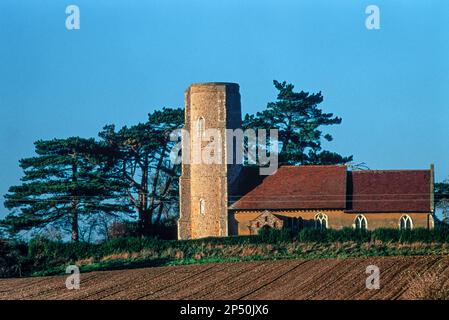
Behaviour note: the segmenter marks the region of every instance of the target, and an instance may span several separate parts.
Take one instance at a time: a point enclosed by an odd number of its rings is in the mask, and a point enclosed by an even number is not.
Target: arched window
[[[409,215],[402,215],[399,222],[399,226],[400,230],[411,230],[413,227],[413,222]]]
[[[328,219],[327,215],[320,213],[315,216],[315,228],[320,230],[327,229],[328,227]]]
[[[197,121],[197,135],[199,140],[201,140],[204,136],[205,123],[205,119],[203,117],[199,117]]]
[[[204,215],[206,210],[205,205],[205,201],[204,199],[200,199],[199,204],[199,206],[200,214]]]
[[[365,216],[363,215],[357,215],[354,221],[354,228],[358,230],[367,230],[368,226],[367,224],[367,220]]]

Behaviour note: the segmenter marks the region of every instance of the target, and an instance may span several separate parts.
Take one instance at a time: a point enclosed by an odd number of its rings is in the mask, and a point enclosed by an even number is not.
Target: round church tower
[[[185,124],[184,129],[189,132],[189,141],[183,141],[183,152],[189,151],[189,163],[182,163],[182,174],[180,178],[180,217],[178,223],[178,239],[192,239],[213,236],[228,236],[228,194],[230,182],[238,176],[241,165],[227,164],[228,152],[226,129],[234,129],[241,128],[241,109],[239,85],[235,83],[220,83],[222,82],[192,84],[185,92]]]

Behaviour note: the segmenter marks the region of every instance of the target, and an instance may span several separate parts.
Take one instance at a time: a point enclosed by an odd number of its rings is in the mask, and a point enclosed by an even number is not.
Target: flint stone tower
[[[234,129],[241,128],[241,109],[239,85],[235,83],[198,83],[190,86],[185,93],[185,124],[184,129],[188,131],[190,135],[188,146],[183,140],[183,150],[190,149],[190,163],[182,163],[182,173],[180,179],[180,217],[178,221],[178,239],[192,239],[213,236],[228,236],[228,197],[232,193],[231,186],[238,176],[242,165],[228,164],[226,160],[231,147],[226,140],[226,129]],[[207,129],[217,129],[221,136],[218,142],[221,147],[221,163],[207,164],[203,162],[192,162],[194,153],[193,148],[195,144],[195,139],[201,138],[201,150],[212,140],[204,134]]]

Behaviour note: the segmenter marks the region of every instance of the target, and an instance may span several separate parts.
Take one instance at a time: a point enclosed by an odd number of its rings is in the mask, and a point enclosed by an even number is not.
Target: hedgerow
[[[314,249],[317,257],[331,256],[337,254],[342,257],[353,255],[350,247],[334,250],[344,250],[335,254],[327,249],[324,253],[323,248],[332,248],[332,243],[358,243],[358,255],[389,255],[399,252],[384,245],[390,243],[408,243],[441,244],[449,243],[449,229],[445,226],[439,226],[431,230],[417,228],[412,230],[401,231],[394,229],[376,229],[372,231],[356,230],[349,228],[344,228],[340,230],[326,230],[304,229],[296,233],[286,230],[264,229],[257,235],[250,236],[216,237],[182,241],[132,237],[115,238],[99,244],[80,242],[74,243],[53,241],[40,237],[33,239],[28,243],[0,240],[0,277],[28,275],[35,273],[46,274],[52,270],[63,270],[63,266],[87,259],[95,262],[98,269],[113,268],[129,266],[129,259],[134,260],[133,264],[140,266],[151,266],[159,264],[169,264],[186,263],[190,261],[202,261],[243,259],[249,256],[280,257],[305,256],[301,249],[301,244],[311,243],[313,248],[307,251],[307,257],[314,257]],[[400,254],[411,254],[424,253],[430,250],[426,246],[414,249],[401,249]],[[369,249],[364,249],[363,243],[369,244]]]

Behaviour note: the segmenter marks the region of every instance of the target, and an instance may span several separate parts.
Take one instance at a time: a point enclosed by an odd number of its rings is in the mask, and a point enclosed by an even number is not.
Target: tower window
[[[199,140],[201,140],[204,136],[205,123],[205,119],[203,117],[199,117],[197,121],[197,135]]]
[[[199,208],[200,214],[204,215],[205,213],[205,201],[204,199],[200,199],[199,204]]]

